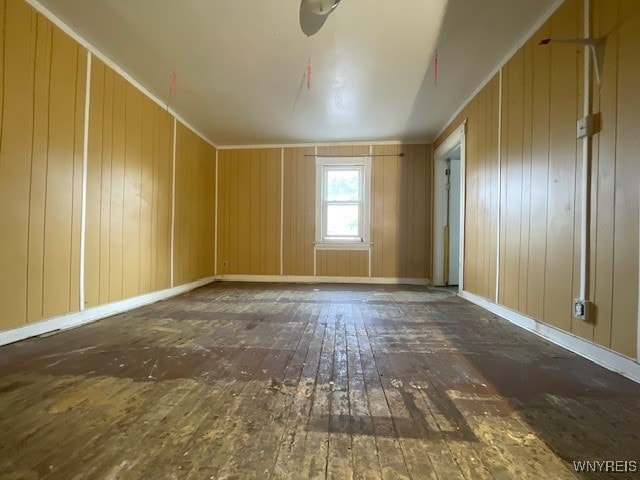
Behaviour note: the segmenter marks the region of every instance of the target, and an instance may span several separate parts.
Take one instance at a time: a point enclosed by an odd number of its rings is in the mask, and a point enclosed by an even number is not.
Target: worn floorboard
[[[452,290],[397,286],[295,285],[217,283],[169,300],[58,334],[24,341],[0,348],[0,479],[260,479],[273,478],[442,479],[639,478],[637,473],[576,473],[573,461],[604,460],[640,461],[640,386],[520,329],[455,296]]]

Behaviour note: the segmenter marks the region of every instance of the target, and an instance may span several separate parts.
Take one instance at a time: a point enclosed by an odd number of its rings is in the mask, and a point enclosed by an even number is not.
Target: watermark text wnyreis
[[[638,462],[634,460],[631,461],[627,460],[585,460],[581,461],[573,461],[573,465],[576,472],[585,473],[635,473],[639,472],[638,466]]]

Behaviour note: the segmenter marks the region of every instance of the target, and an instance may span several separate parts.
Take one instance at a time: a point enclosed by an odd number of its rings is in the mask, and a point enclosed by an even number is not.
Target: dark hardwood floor
[[[452,290],[402,286],[290,285],[217,283],[169,300],[45,338],[35,338],[0,348],[0,479],[255,479],[276,478],[549,479],[576,478],[573,460],[640,460],[640,386],[524,331],[455,296]],[[633,474],[616,474],[613,478],[632,478]]]

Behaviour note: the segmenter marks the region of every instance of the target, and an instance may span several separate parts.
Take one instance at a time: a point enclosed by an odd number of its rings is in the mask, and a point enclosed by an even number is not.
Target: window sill
[[[325,242],[323,243],[314,243],[315,250],[371,250],[372,242]]]

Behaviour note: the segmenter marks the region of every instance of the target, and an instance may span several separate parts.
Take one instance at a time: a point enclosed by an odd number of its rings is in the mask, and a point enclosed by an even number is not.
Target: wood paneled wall
[[[478,95],[467,111],[469,122],[482,127],[475,129],[469,129],[467,140],[467,167],[466,190],[468,210],[465,227],[465,251],[470,254],[469,262],[465,264],[464,279],[465,288],[477,294],[495,299],[497,239],[497,209],[499,200],[498,177],[498,106],[499,82],[495,77]]]
[[[97,59],[93,58],[92,63],[87,184],[86,254],[86,306],[95,306],[170,287],[170,262],[173,138],[173,119],[169,114]]]
[[[372,176],[372,209],[371,213],[372,243],[372,277],[418,278],[431,278],[431,240],[432,182],[431,147],[427,145],[389,145],[373,147],[373,154],[386,156],[373,157]]]
[[[79,262],[86,51],[22,2],[1,0],[0,6],[0,63],[2,70],[0,85],[1,111],[0,128],[0,329],[19,325],[79,309]]]
[[[218,273],[225,274],[277,275],[280,271],[281,203],[281,149],[277,148],[263,149],[223,150],[219,152],[218,168],[219,176],[218,210],[220,218],[218,224]]]
[[[369,251],[365,250],[318,250],[316,253],[316,274],[319,276],[344,277],[369,277]]]
[[[315,147],[307,148],[285,148],[283,152],[284,159],[283,184],[283,275],[310,276],[314,274],[314,253],[316,210],[315,200],[316,178],[315,158],[303,156],[315,154]]]
[[[22,0],[0,0],[0,104],[0,330],[80,310],[83,169],[87,67],[87,51]],[[94,57],[92,61],[88,129],[84,274],[85,307],[91,307],[170,287],[172,195],[173,117],[137,89]],[[215,149],[180,125],[177,138],[176,181],[175,285],[213,275],[214,235]]]
[[[218,272],[222,274],[280,275],[279,263],[268,265],[271,259],[280,261],[280,154],[282,158],[282,275],[311,276],[315,274],[321,276],[349,276],[429,279],[431,274],[431,145],[396,145],[378,146],[360,145],[356,146],[317,146],[317,155],[365,155],[371,152],[388,156],[374,158],[372,172],[371,228],[373,245],[371,254],[373,268],[369,273],[369,252],[314,251],[316,183],[315,147],[247,150],[221,150],[219,154],[219,177]],[[259,221],[277,226],[277,233],[262,232]],[[251,184],[259,185],[266,181],[269,191],[250,188]],[[254,163],[259,157],[268,163],[261,169]],[[257,248],[263,237],[267,240],[263,250]],[[241,252],[251,252],[243,260]]]
[[[589,324],[572,318],[571,301],[579,295],[580,225],[582,141],[576,140],[576,120],[582,116],[583,48],[564,44],[538,45],[542,38],[571,38],[581,36],[582,1],[567,0],[540,29],[504,66],[502,72],[501,190],[500,261],[499,303],[517,311],[634,358],[637,354],[639,209],[638,191],[640,138],[638,131],[640,58],[635,51],[640,43],[640,4],[630,0],[600,0],[593,2],[592,25],[594,37],[606,36],[605,62],[600,85],[593,81],[593,111],[600,115],[600,132],[593,137],[591,207],[590,297],[596,305],[595,317]],[[487,248],[487,228],[492,239],[498,210],[496,196],[498,181],[496,120],[500,93],[497,76],[472,100],[437,141],[436,146],[467,117],[466,213],[465,230],[465,290],[495,301],[495,273],[490,270],[496,262],[495,244]]]
[[[215,215],[215,174],[216,150],[178,121],[176,136],[175,186],[174,269],[174,285],[180,285],[214,275]]]

